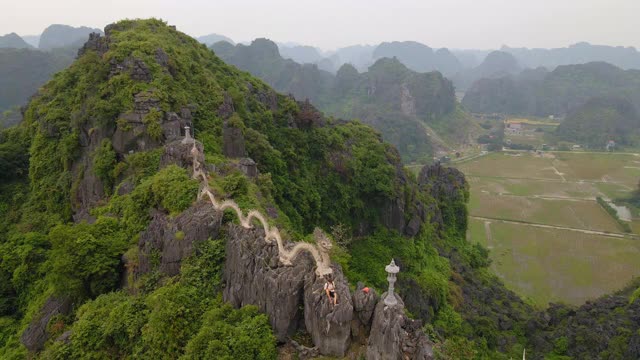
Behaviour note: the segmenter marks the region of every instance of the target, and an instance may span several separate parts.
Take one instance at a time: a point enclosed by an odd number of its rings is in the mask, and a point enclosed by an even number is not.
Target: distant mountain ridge
[[[470,126],[465,116],[456,111],[456,100],[452,83],[439,72],[419,73],[411,70],[397,59],[383,58],[378,60],[365,72],[361,73],[353,66],[349,64],[342,65],[335,75],[321,69],[315,64],[299,64],[281,56],[277,44],[267,39],[257,39],[250,45],[233,45],[226,43],[218,43],[211,46],[215,53],[226,62],[234,65],[264,80],[280,92],[289,93],[301,101],[307,99],[326,113],[337,117],[358,119],[378,129],[386,139],[397,147],[405,160],[416,160],[421,157],[429,159],[435,149],[445,146],[442,142],[429,137],[429,126],[436,126],[448,133],[454,133],[447,126],[445,118],[456,124],[459,129],[465,129]]]
[[[467,108],[474,112],[489,113],[501,113],[540,116],[547,116],[551,115],[564,116],[583,105],[591,98],[607,96],[620,97],[627,99],[638,109],[640,109],[640,70],[623,70],[613,65],[602,62],[591,62],[593,63],[560,66],[550,72],[542,68],[535,70],[528,70],[516,75],[511,75],[493,79],[482,79],[474,83],[466,93],[462,102]]]
[[[487,55],[483,61],[477,66],[469,69],[465,69],[455,74],[452,78],[458,90],[466,90],[476,81],[482,79],[492,79],[519,73],[522,69],[521,66],[513,55],[502,51],[493,51]]]
[[[24,41],[30,45],[35,48],[38,48],[39,44],[40,36],[40,34],[36,35],[22,35],[21,37]]]
[[[236,44],[235,43],[231,38],[220,34],[213,33],[206,35],[195,38],[200,42],[209,46],[221,41],[225,41],[232,44]]]
[[[20,36],[15,33],[10,33],[0,37],[0,48],[18,48],[16,49],[25,48],[30,48],[31,46],[26,42]]]
[[[46,28],[40,37],[39,44],[39,49],[46,50],[51,50],[55,48],[60,48],[74,46],[72,47],[79,48],[87,41],[89,34],[94,33],[103,34],[102,30],[95,28],[91,28],[83,26],[81,27],[73,27],[68,25],[54,24]]]
[[[0,37],[0,111],[15,109],[26,104],[27,100],[45,83],[57,72],[65,68],[73,62],[79,49],[92,32],[102,33],[101,30],[88,27],[76,27],[55,24],[46,28],[41,35],[30,36],[26,37],[32,44],[39,45],[37,49],[29,44],[22,38],[14,33]]]
[[[624,69],[640,69],[640,53],[633,47],[597,45],[590,44],[586,42],[580,42],[567,47],[546,49],[535,48],[531,49],[527,48],[511,48],[507,46],[503,46],[500,50],[514,55],[524,66],[532,68],[545,67],[551,70],[558,66],[576,64],[582,64],[592,62],[606,62]]]
[[[278,48],[280,53],[283,58],[291,59],[298,63],[302,64],[309,63],[313,64],[319,62],[324,58],[318,49],[314,47],[310,46],[301,45],[289,46],[282,44],[278,44]]]
[[[463,69],[462,66],[457,58],[448,50],[444,48],[442,49],[434,50],[428,46],[414,41],[405,41],[401,42],[396,41],[392,42],[384,42],[377,46],[373,53],[373,59],[375,60],[386,57],[391,58],[396,57],[406,66],[410,69],[419,72],[439,71],[446,75],[454,74]]]
[[[8,110],[17,106],[26,105],[27,99],[35,93],[41,85],[48,81],[54,73],[67,67],[71,62],[68,58],[59,56],[54,54],[37,50],[22,48],[24,49],[7,48],[9,49],[0,49],[0,111]]]

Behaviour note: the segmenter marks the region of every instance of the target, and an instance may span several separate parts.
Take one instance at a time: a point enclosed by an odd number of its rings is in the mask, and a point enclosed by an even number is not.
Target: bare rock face
[[[382,207],[380,221],[388,228],[397,230],[398,232],[407,236],[414,236],[418,234],[422,225],[432,212],[427,206],[419,200],[417,190],[412,189],[410,193],[399,192],[395,197],[386,200]],[[399,186],[405,186],[409,181],[401,163],[396,164],[396,176]],[[395,157],[400,158],[399,153],[396,153]]]
[[[31,352],[35,352],[43,349],[46,342],[49,338],[49,334],[47,328],[50,320],[55,316],[60,314],[65,315],[69,314],[72,308],[72,301],[68,298],[60,298],[52,296],[48,298],[43,306],[37,315],[35,315],[28,327],[22,334],[20,339],[23,345]]]
[[[114,57],[110,63],[110,72],[109,77],[113,77],[122,73],[128,73],[132,79],[138,81],[147,82],[147,83],[152,81],[152,75],[150,70],[146,63],[142,60],[134,57],[127,57],[121,62],[117,62]]]
[[[157,266],[159,271],[168,276],[173,276],[179,273],[182,259],[191,255],[195,244],[198,242],[217,237],[221,228],[222,214],[214,209],[208,201],[200,201],[172,219],[167,215],[157,210],[152,214],[152,220],[147,228],[140,236],[138,245],[139,251],[137,268],[133,270],[136,278],[151,271]],[[131,268],[130,261],[126,268]]]
[[[332,265],[334,282],[338,299],[338,306],[332,306],[324,290],[326,280],[312,272],[308,273],[305,280],[304,295],[304,311],[305,325],[307,330],[321,354],[343,357],[350,344],[351,324],[353,317],[353,303],[347,281],[344,277],[340,268]]]
[[[91,33],[88,40],[78,51],[77,57],[79,58],[83,55],[89,50],[94,51],[100,56],[104,55],[109,49],[109,45],[107,37],[103,37],[98,33]]]
[[[401,299],[396,295],[398,300],[398,304],[392,307],[386,306],[383,300],[388,294],[384,293],[381,298],[376,307],[373,319],[373,323],[367,349],[367,360],[403,360],[407,359],[422,360],[433,360],[433,354],[432,343],[428,338],[421,330],[422,322],[409,319],[403,312],[404,305]]]
[[[241,129],[237,127],[229,125],[225,121],[225,125],[223,129],[223,153],[226,157],[235,158],[241,158],[246,156],[246,153],[244,136]]]
[[[284,342],[301,326],[302,316],[300,306],[303,302],[305,276],[314,272],[313,267],[313,261],[305,255],[298,256],[294,261],[292,266],[285,266],[279,263],[278,249],[276,243],[266,243],[264,239],[264,231],[260,229],[246,229],[236,225],[228,225],[227,230],[226,257],[223,275],[224,288],[223,295],[224,300],[236,307],[247,305],[254,305],[269,316],[269,320],[275,335],[279,342]]]
[[[300,109],[296,115],[294,120],[295,122],[295,127],[301,128],[324,127],[325,121],[323,114],[314,107],[307,98],[307,100],[303,102],[298,102]]]
[[[221,105],[218,110],[218,114],[221,118],[226,119],[230,117],[235,111],[233,101],[231,97],[228,93],[225,92],[224,95],[223,99],[223,103]]]
[[[257,165],[253,159],[249,158],[243,158],[234,166],[236,167],[246,176],[250,178],[254,178],[258,176],[258,172]]]
[[[373,314],[379,298],[375,290],[367,287],[367,292],[363,283],[358,282],[356,290],[353,295],[354,318],[352,321],[352,336],[354,339],[358,339],[362,342],[366,342],[366,338],[369,334],[371,329]]]
[[[171,164],[174,164],[180,167],[190,170],[193,164],[192,160],[193,158],[191,151],[193,147],[193,143],[183,143],[179,140],[166,144],[164,147],[164,151],[161,157],[160,166],[164,167]],[[196,141],[195,144],[198,150],[198,160],[201,164],[205,164],[204,157],[203,147],[202,143]]]
[[[459,192],[468,191],[468,184],[464,175],[464,174],[457,169],[449,167],[444,167],[439,163],[433,165],[423,167],[419,175],[418,180],[419,185],[430,192],[430,195],[437,199],[444,198],[455,198],[459,196]]]

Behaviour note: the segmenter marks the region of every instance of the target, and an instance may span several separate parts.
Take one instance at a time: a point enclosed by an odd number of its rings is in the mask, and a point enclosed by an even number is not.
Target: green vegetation
[[[309,64],[301,65],[280,56],[276,44],[266,39],[257,39],[249,46],[239,44],[234,47],[224,41],[211,47],[222,59],[266,81],[278,91],[292,94],[299,99],[307,99],[324,111],[333,116],[359,119],[377,129],[385,140],[396,146],[405,161],[431,162],[434,147],[448,145],[428,134],[432,128],[452,145],[465,142],[469,134],[478,130],[466,113],[457,106],[452,83],[438,72],[418,73],[410,70],[397,59],[381,58],[372,65],[366,73],[360,73],[350,64],[343,65],[335,76]]]
[[[53,74],[65,68],[71,63],[72,59],[54,54],[25,48],[21,49],[11,48],[0,48],[0,112],[11,109],[15,107],[25,105],[30,96],[37,92],[38,88],[49,80]]]
[[[621,238],[566,230],[535,227],[524,223],[505,223],[498,220],[484,220],[470,219],[471,240],[489,248],[492,261],[491,268],[505,283],[511,289],[541,308],[546,308],[551,301],[579,305],[586,301],[618,290],[626,286],[632,277],[640,275],[640,267],[637,262],[640,251],[635,239]]]
[[[502,77],[494,79],[482,79],[476,82],[466,93],[462,102],[470,111],[484,113],[496,113],[526,115],[546,117],[550,115],[565,116],[594,97],[615,97],[628,99],[637,109],[640,104],[639,78],[640,74],[634,70],[624,70],[603,62],[594,62],[585,64],[559,66],[550,72],[543,69],[530,70],[524,71],[518,75]]]
[[[636,239],[625,237],[619,222],[605,211],[596,199],[602,196],[616,199],[628,197],[630,185],[637,179],[637,170],[633,169],[636,157],[632,154],[570,153],[521,154],[490,154],[457,166],[467,174],[471,187],[469,213],[472,217],[469,232],[470,240],[490,248],[491,268],[509,287],[540,307],[545,307],[550,302],[560,301],[577,305],[585,301],[622,288],[635,276],[640,275],[636,260],[639,250]],[[600,231],[596,235],[583,230]]]
[[[634,146],[638,145],[640,122],[640,118],[633,104],[623,98],[593,98],[582,106],[576,109],[557,127],[556,134],[560,139],[577,143],[585,147],[595,149],[605,149],[609,141],[613,141],[613,151],[617,147]]]
[[[0,142],[3,183],[0,189],[1,234],[0,305],[2,324],[0,358],[25,357],[19,338],[50,295],[73,298],[78,310],[52,321],[48,330],[52,340],[41,355],[46,358],[163,357],[274,357],[274,343],[264,316],[252,309],[231,311],[217,300],[222,244],[200,247],[192,261],[186,261],[178,278],[160,280],[156,272],[133,283],[138,292],[135,296],[119,291],[123,254],[135,257],[138,237],[151,220],[150,208],[174,217],[192,205],[198,191],[197,181],[189,179],[185,170],[172,165],[159,169],[162,148],[123,154],[115,149],[113,135],[121,115],[134,111],[134,96],[143,101],[160,101],[143,119],[149,138],[162,141],[161,124],[167,111],[177,111],[190,104],[197,104],[193,120],[198,138],[204,143],[207,157],[228,165],[222,154],[222,117],[217,113],[227,93],[234,101],[235,114],[230,118],[244,130],[249,155],[258,162],[261,174],[255,183],[238,173],[226,171],[226,176],[212,179],[213,187],[231,194],[239,203],[253,207],[277,206],[279,225],[294,236],[307,234],[317,225],[328,229],[341,223],[348,237],[361,225],[379,228],[384,204],[392,198],[409,196],[415,183],[401,170],[397,152],[369,127],[356,122],[336,123],[309,107],[272,92],[265,84],[224,64],[208,49],[157,20],[123,21],[109,28],[109,49],[102,57],[90,49],[67,70],[56,75],[31,102],[19,127],[2,131]],[[89,174],[97,176],[106,196],[90,212],[96,220],[90,224],[71,220],[83,194],[79,190]],[[128,72],[110,73],[111,64],[132,58],[147,65],[150,82],[134,80]],[[446,259],[441,258],[437,289],[424,288],[443,300],[447,285]],[[422,286],[429,286],[425,262],[417,262],[415,273]],[[98,139],[91,153],[79,145],[86,133]],[[156,50],[160,48],[167,54],[169,71],[156,62]],[[55,338],[67,330],[73,331],[69,343],[54,342]],[[354,277],[364,279],[366,272],[355,261]],[[79,165],[86,155],[93,174]],[[261,101],[272,96],[277,106]],[[433,247],[428,256],[439,259]],[[235,341],[222,340],[231,335]]]

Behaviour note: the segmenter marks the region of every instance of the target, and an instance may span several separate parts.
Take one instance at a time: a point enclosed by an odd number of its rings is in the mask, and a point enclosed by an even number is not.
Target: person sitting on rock
[[[325,286],[324,284],[324,289],[331,304],[334,306],[338,304],[337,294],[336,292],[335,285],[330,275],[329,275],[325,277],[326,281]]]

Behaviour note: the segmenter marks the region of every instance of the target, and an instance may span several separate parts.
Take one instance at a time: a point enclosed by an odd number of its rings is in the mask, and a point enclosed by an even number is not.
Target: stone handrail
[[[198,159],[200,152],[194,139],[190,137],[189,129],[187,129],[183,144],[194,143],[191,151],[193,166],[193,178],[201,182],[201,187],[199,198],[207,196],[215,210],[222,211],[229,209],[233,210],[240,222],[241,226],[247,229],[253,228],[253,224],[256,219],[261,224],[265,234],[265,241],[269,243],[276,242],[278,247],[279,259],[284,265],[288,266],[292,265],[292,263],[301,252],[305,251],[311,254],[316,264],[316,275],[323,276],[332,274],[331,263],[328,253],[332,246],[331,242],[321,229],[316,228],[314,232],[315,244],[300,242],[296,242],[294,246],[288,249],[284,247],[284,242],[277,227],[271,227],[268,223],[263,214],[257,210],[251,210],[245,215],[236,202],[232,200],[219,201],[211,191],[208,182],[208,178],[204,168]]]

